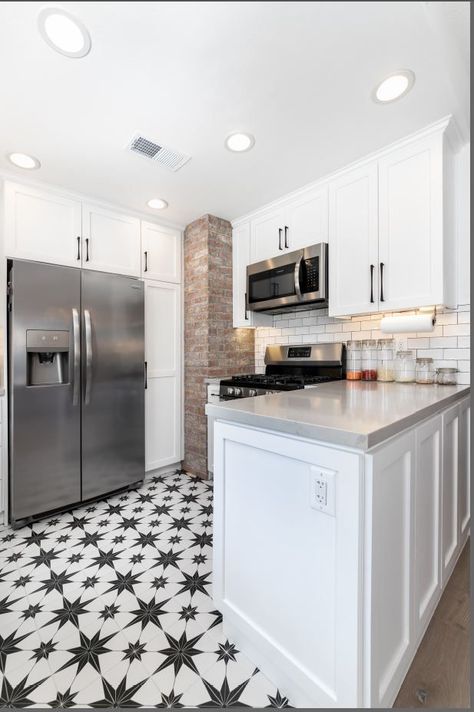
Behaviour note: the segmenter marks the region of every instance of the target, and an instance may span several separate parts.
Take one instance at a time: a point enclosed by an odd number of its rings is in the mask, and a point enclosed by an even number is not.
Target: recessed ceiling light
[[[41,10],[38,16],[38,24],[39,30],[43,38],[49,46],[58,52],[70,58],[80,58],[86,56],[89,52],[91,48],[91,38],[86,28],[81,21],[68,12],[60,8],[49,7]]]
[[[7,154],[8,160],[15,166],[23,169],[32,170],[40,168],[41,165],[38,159],[30,155],[18,152],[14,152]]]
[[[225,144],[227,148],[231,151],[236,152],[244,152],[250,150],[254,146],[255,142],[255,138],[250,134],[241,132],[237,132],[229,135],[226,139]]]
[[[394,101],[406,95],[413,86],[415,81],[415,75],[411,70],[403,69],[393,73],[384,79],[376,88],[373,93],[373,99],[378,103],[385,103]]]
[[[168,203],[164,200],[159,198],[153,198],[155,199],[150,199],[147,203],[148,207],[149,207],[156,210],[160,210],[164,209],[168,207]]]

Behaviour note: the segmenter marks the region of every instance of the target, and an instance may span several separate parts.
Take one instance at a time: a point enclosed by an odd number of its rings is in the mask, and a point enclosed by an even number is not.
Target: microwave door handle
[[[300,276],[301,266],[303,258],[302,254],[295,265],[294,277],[295,287],[295,291],[297,296],[300,301],[302,301],[302,295],[300,281]]]

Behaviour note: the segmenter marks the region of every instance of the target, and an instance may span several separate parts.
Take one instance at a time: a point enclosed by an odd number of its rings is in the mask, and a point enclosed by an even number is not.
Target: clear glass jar
[[[416,358],[416,383],[423,384],[433,384],[435,380],[435,372],[432,358]]]
[[[346,360],[346,376],[347,380],[361,380],[362,375],[361,366],[361,341],[347,341]]]
[[[395,360],[395,381],[399,383],[415,383],[416,365],[415,357],[413,351],[398,351]]]
[[[367,340],[362,342],[362,380],[367,381],[373,381],[377,380],[377,344],[376,340]]]
[[[393,339],[380,339],[377,344],[377,380],[383,382],[390,382],[394,380],[394,351],[395,345]]]
[[[457,377],[458,369],[448,367],[450,368],[437,368],[437,383],[443,385],[457,385]]]

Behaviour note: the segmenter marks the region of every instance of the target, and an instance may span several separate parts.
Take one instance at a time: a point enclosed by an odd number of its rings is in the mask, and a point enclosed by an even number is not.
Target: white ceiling
[[[4,156],[7,151],[21,151],[37,155],[43,166],[33,177],[144,212],[147,199],[162,196],[170,206],[158,215],[183,225],[208,212],[231,220],[450,113],[454,113],[464,138],[468,140],[469,74],[469,2],[65,2],[61,4],[84,22],[92,36],[92,50],[85,59],[69,59],[51,50],[41,38],[36,25],[38,11],[48,3],[3,1],[0,5],[0,169],[11,168]],[[123,149],[136,130],[192,157],[191,161],[175,174]],[[369,98],[374,85],[386,75],[399,68],[411,68],[416,74],[415,88],[405,98],[390,105],[377,105]],[[232,154],[224,148],[224,137],[236,129],[254,133],[257,143],[250,153]]]

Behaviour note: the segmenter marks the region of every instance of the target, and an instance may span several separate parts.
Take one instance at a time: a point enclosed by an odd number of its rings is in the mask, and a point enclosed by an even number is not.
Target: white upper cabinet
[[[233,327],[238,328],[271,325],[273,324],[272,316],[249,311],[247,305],[246,267],[251,262],[250,255],[250,223],[246,222],[233,229],[232,239],[233,267]]]
[[[142,274],[143,278],[176,283],[181,283],[181,265],[182,245],[181,232],[176,229],[165,227],[149,222],[142,222]]]
[[[376,311],[378,307],[378,231],[377,208],[377,163],[373,162],[360,168],[349,171],[330,183],[329,192],[329,302],[330,314],[335,316],[366,313]]]
[[[443,284],[443,136],[438,134],[393,151],[379,160],[379,266],[380,288],[379,293],[380,309],[393,310],[444,303]]]
[[[71,266],[81,267],[80,239],[81,235],[81,202],[52,191],[45,191],[25,185],[5,181],[4,186],[4,230],[5,252],[7,257],[17,258]]]
[[[307,191],[297,197],[250,220],[251,263],[272,258],[282,253],[299,249],[322,242],[327,242],[328,236],[328,189],[327,184]]]
[[[286,221],[284,227],[283,242],[285,248],[291,251],[328,241],[328,185],[323,186],[308,192],[289,203],[286,210]]]
[[[140,220],[136,218],[92,204],[83,204],[83,228],[82,233],[83,239],[82,266],[88,269],[140,277]]]
[[[284,208],[278,208],[274,210],[263,214],[251,220],[250,227],[251,232],[250,239],[250,262],[252,263],[273,258],[284,251],[284,228],[286,217]]]

